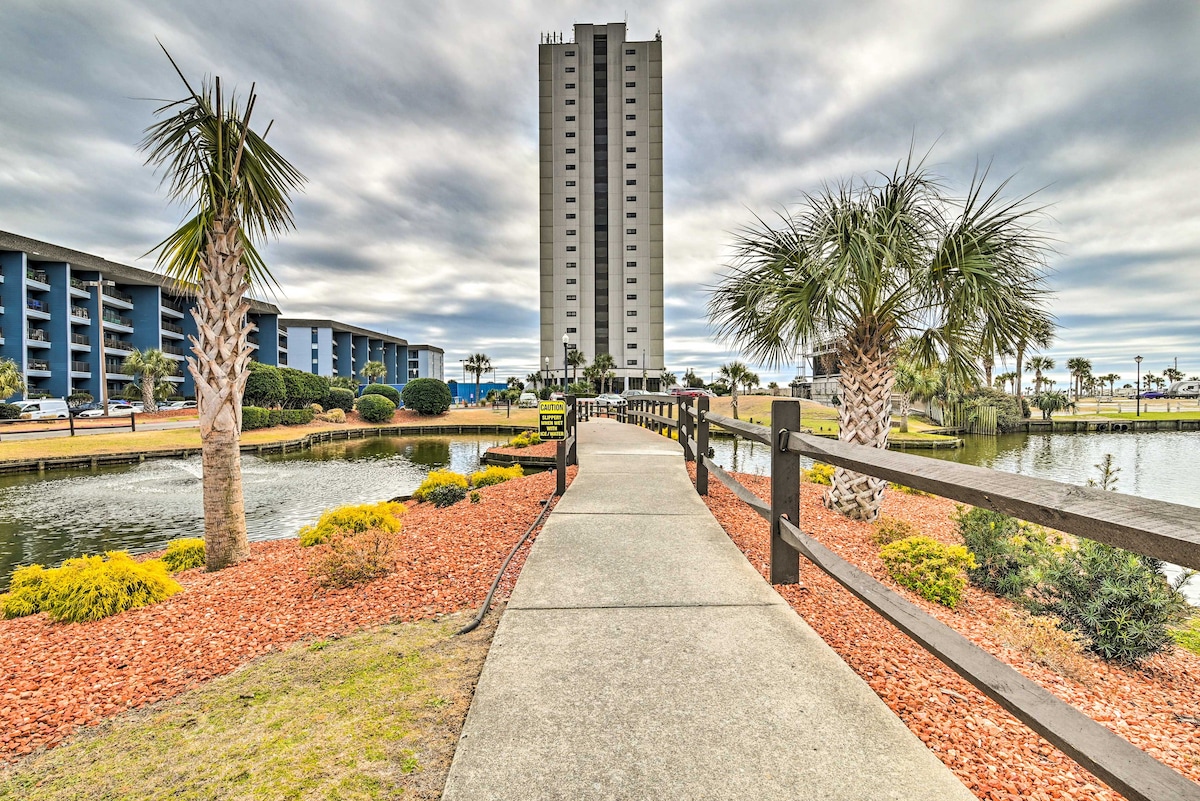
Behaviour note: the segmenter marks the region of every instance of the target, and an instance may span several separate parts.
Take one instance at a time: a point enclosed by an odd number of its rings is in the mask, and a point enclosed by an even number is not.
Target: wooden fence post
[[[567,404],[566,425],[566,435],[571,441],[571,445],[566,456],[566,463],[569,465],[577,465],[577,453],[578,421],[576,408],[578,401],[574,395],[566,395]]]
[[[675,414],[676,404],[674,404],[664,401],[663,404],[665,416],[671,419],[675,419]],[[672,432],[669,424],[664,424],[663,429],[664,436],[670,437]],[[678,420],[676,420],[676,424],[678,425]]]
[[[690,399],[680,395],[677,400],[679,429],[678,427],[679,441],[683,450],[685,461],[695,461],[695,457],[690,448],[688,441],[695,423],[690,412]]]
[[[785,517],[796,527],[800,527],[800,471],[798,454],[787,452],[787,432],[799,431],[800,425],[800,405],[794,401],[773,401],[771,406],[772,422],[771,499],[770,521],[771,529],[770,560],[770,583],[775,584],[795,584],[799,582],[799,552],[782,539],[780,517]]]
[[[556,495],[564,495],[566,486],[567,449],[565,440],[558,440],[556,451]]]
[[[709,399],[706,395],[696,399],[697,426],[696,431],[697,450],[696,459],[696,485],[698,494],[704,496],[708,494],[708,470],[703,460],[708,454],[709,424],[705,416],[709,409]]]

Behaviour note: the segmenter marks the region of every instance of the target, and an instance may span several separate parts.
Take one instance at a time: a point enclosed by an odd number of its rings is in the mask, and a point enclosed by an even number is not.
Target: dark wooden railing
[[[568,465],[577,465],[577,433],[578,429],[577,406],[577,399],[572,395],[567,395],[566,400],[566,418],[565,422],[566,438],[557,442],[556,457],[556,494],[562,496],[566,490],[566,475]]]
[[[800,513],[801,456],[855,471],[1200,570],[1200,533],[1197,529],[1198,509],[1179,505],[835,441],[800,432],[800,405],[793,401],[773,401],[771,427],[752,424],[710,412],[708,398],[672,398],[664,395],[630,398],[621,419],[669,436],[677,436],[687,460],[696,462],[696,491],[705,496],[712,475],[771,524],[770,579],[773,584],[797,583],[802,555],[991,699],[1130,800],[1200,799],[1200,787],[1030,680],[900,594],[848,562],[802,531]],[[729,434],[767,445],[771,450],[771,502],[761,500],[709,457],[709,439],[714,425]]]

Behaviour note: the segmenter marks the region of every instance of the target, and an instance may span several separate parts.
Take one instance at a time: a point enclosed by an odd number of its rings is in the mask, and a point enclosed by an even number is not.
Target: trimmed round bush
[[[468,490],[464,487],[448,484],[437,487],[429,492],[426,499],[436,507],[443,508],[457,503],[462,500],[467,496]]]
[[[362,395],[365,396],[374,394],[383,396],[389,399],[398,408],[401,402],[401,393],[392,386],[385,384],[368,384],[362,391]]]
[[[925,599],[953,608],[958,604],[967,583],[966,570],[976,566],[970,552],[963,546],[949,546],[925,536],[914,536],[899,540],[883,547],[879,555],[892,577],[900,584],[916,592]]]
[[[396,410],[396,405],[386,397],[376,394],[371,394],[360,397],[357,404],[357,411],[365,421],[373,423],[383,423],[391,420]]]
[[[284,402],[286,394],[285,385],[281,370],[277,367],[256,362],[251,362],[249,366],[249,374],[243,396],[243,403],[248,406],[267,407],[275,406]]]
[[[521,465],[517,464],[508,467],[494,466],[489,466],[483,470],[473,473],[470,477],[471,486],[478,488],[499,484],[513,479],[522,477],[524,473]]]
[[[330,390],[329,379],[293,368],[278,368],[285,385],[285,397],[283,403],[285,407],[295,409],[306,407],[313,403],[323,403],[328,395]]]
[[[466,476],[447,470],[432,470],[422,484],[413,492],[413,498],[418,501],[429,500],[430,493],[441,486],[453,486],[461,488],[465,495],[468,485],[468,480]]]
[[[183,538],[169,542],[162,558],[163,562],[171,573],[175,573],[192,568],[204,565],[206,560],[205,541],[200,538]]]
[[[0,419],[18,419],[21,413],[21,407],[14,404],[4,403],[0,403]]]
[[[300,546],[307,547],[327,543],[337,535],[347,535],[373,531],[394,534],[401,530],[401,517],[406,513],[406,507],[400,503],[388,502],[345,506],[325,511],[314,525],[303,527],[299,532]]]
[[[402,399],[405,407],[423,415],[433,415],[445,413],[449,408],[452,402],[452,396],[448,385],[436,379],[426,378],[419,378],[408,382],[404,387],[402,394]]]
[[[340,408],[334,408],[323,414],[318,415],[318,419],[327,422],[340,424],[346,422],[346,413]]]
[[[327,395],[323,405],[327,412],[338,408],[344,412],[352,411],[354,407],[355,395],[353,390],[337,387],[332,387]]]

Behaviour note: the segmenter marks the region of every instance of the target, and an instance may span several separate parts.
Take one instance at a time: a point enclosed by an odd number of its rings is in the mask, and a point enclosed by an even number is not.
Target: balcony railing
[[[47,341],[47,335],[45,329],[29,329],[27,332],[27,339],[37,341]]]
[[[127,303],[132,304],[133,300],[132,296],[115,288],[115,287],[105,285],[102,288],[103,294],[107,296]]]
[[[86,282],[80,279],[70,278],[70,286],[81,291],[87,292],[89,288]]]
[[[71,334],[71,342],[74,344],[90,346],[90,337],[82,334]]]
[[[117,350],[132,351],[134,348],[131,343],[115,338],[104,337],[104,348],[110,350]]]
[[[73,361],[71,363],[71,369],[73,372],[90,373],[91,368],[89,363],[84,361]]]
[[[169,308],[181,313],[185,312],[186,306],[184,301],[179,299],[163,296],[161,300],[161,305],[164,307]]]
[[[49,305],[42,301],[30,298],[26,300],[27,308],[36,311],[49,313]]]
[[[164,343],[161,349],[163,353],[180,356],[184,356],[185,352],[183,348],[178,346]]]
[[[103,315],[103,319],[107,322],[114,324],[132,328],[133,326],[133,321],[132,319],[106,310]]]
[[[43,360],[28,360],[28,370],[43,371],[47,372],[50,370],[50,366],[48,362]]]
[[[75,306],[71,306],[70,312],[73,316],[85,319],[90,319],[90,315],[89,310],[83,307]]]
[[[163,322],[162,325],[162,329],[173,332],[179,334],[185,333],[183,327],[173,323]]]
[[[46,272],[39,270],[28,268],[27,271],[27,278],[45,284],[49,284],[48,276]]]
[[[105,369],[107,374],[124,374],[123,361],[105,359]]]

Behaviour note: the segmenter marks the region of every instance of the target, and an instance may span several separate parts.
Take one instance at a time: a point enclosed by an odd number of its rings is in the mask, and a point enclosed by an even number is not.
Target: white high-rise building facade
[[[663,201],[661,40],[627,42],[625,23],[574,25],[574,42],[558,41],[563,37],[545,36],[539,49],[540,183],[540,364],[561,382],[564,335],[592,361],[597,354],[611,354],[620,388],[658,389],[664,362],[663,333]]]

